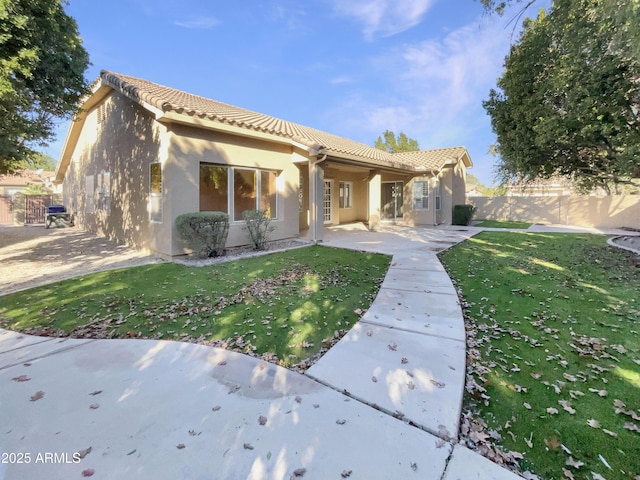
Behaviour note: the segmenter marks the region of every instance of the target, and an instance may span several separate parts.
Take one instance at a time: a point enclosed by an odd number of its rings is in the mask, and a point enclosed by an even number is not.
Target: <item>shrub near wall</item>
[[[453,225],[462,225],[466,226],[470,224],[472,218],[475,211],[475,206],[466,204],[464,205],[455,205],[453,209]]]
[[[176,218],[176,227],[180,235],[187,243],[188,248],[192,250],[194,255],[200,258],[207,258],[213,256],[223,256],[229,230],[229,217],[227,213],[221,212],[195,212],[181,215]]]

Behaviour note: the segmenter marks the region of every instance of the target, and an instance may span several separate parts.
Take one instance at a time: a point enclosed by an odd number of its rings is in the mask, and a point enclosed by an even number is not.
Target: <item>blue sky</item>
[[[417,139],[422,149],[466,145],[474,163],[472,173],[490,185],[494,160],[486,151],[496,141],[481,103],[495,84],[512,41],[513,24],[507,24],[513,13],[508,11],[504,17],[485,14],[478,0],[240,0],[232,2],[204,0],[71,0],[66,10],[75,19],[92,63],[86,74],[90,80],[97,78],[101,68],[137,77],[370,144],[386,129]],[[46,152],[59,159],[69,122],[62,123],[56,140]],[[532,16],[548,1],[539,0],[527,13]]]

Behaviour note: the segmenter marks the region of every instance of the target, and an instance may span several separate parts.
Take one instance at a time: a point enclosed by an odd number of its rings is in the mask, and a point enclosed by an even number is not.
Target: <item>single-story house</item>
[[[54,194],[53,184],[53,180],[55,176],[54,172],[41,169],[34,170],[32,169],[22,169],[13,173],[0,175],[0,195],[12,195],[16,193],[21,193],[28,189],[31,185],[36,185],[40,186],[45,190]]]
[[[465,171],[473,165],[465,147],[458,147],[393,154],[325,132],[129,76],[103,70],[70,126],[56,174],[55,183],[64,183],[64,204],[75,214],[76,224],[87,230],[167,256],[186,254],[185,246],[175,229],[175,219],[180,214],[199,211],[225,211],[231,217],[227,247],[249,244],[241,212],[251,209],[267,209],[275,228],[270,238],[274,240],[299,236],[303,232],[314,241],[322,241],[325,226],[361,221],[374,230],[381,222],[395,222],[410,225],[451,224],[453,205],[465,203]]]

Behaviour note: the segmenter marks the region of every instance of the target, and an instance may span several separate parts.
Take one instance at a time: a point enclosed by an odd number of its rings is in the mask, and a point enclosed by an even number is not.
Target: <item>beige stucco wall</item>
[[[77,225],[91,232],[108,237],[116,241],[155,251],[163,252],[168,249],[170,238],[162,225],[153,225],[149,222],[147,208],[149,184],[149,164],[163,159],[166,155],[167,131],[143,109],[119,94],[111,92],[101,103],[88,112],[64,179],[64,203],[75,216]],[[88,175],[92,176],[97,190],[99,179],[109,178],[108,196],[94,196],[95,208],[87,212],[86,181]]]
[[[166,194],[167,198],[165,204],[170,211],[165,211],[165,221],[171,222],[174,240],[171,251],[172,255],[186,253],[185,246],[180,240],[174,225],[176,217],[181,214],[199,211],[199,171],[201,162],[226,166],[259,168],[279,171],[276,188],[278,192],[277,217],[270,224],[276,229],[269,235],[272,240],[295,237],[299,234],[299,211],[298,194],[300,170],[292,161],[292,150],[289,146],[181,125],[175,125],[171,127],[172,136],[168,159],[164,172],[164,178],[171,187]],[[247,232],[243,230],[244,222],[235,222],[231,214],[229,235],[227,243],[228,247],[243,245],[250,243]]]
[[[623,227],[640,228],[640,196],[627,196],[621,195],[604,197],[590,196],[528,197],[470,197],[467,202],[475,205],[477,209],[474,218],[481,219],[508,220],[523,221],[535,223],[575,225],[580,226],[614,228]]]

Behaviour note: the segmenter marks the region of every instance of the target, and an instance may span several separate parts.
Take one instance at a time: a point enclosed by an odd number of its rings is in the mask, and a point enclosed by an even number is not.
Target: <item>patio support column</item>
[[[372,171],[369,177],[368,186],[368,221],[369,229],[373,231],[377,229],[380,223],[381,217],[381,177],[380,173],[376,171]]]
[[[320,164],[322,160],[317,157],[312,157],[309,161],[309,230],[311,241],[315,243],[323,241],[324,225],[324,216],[323,212],[324,200],[324,170]]]

